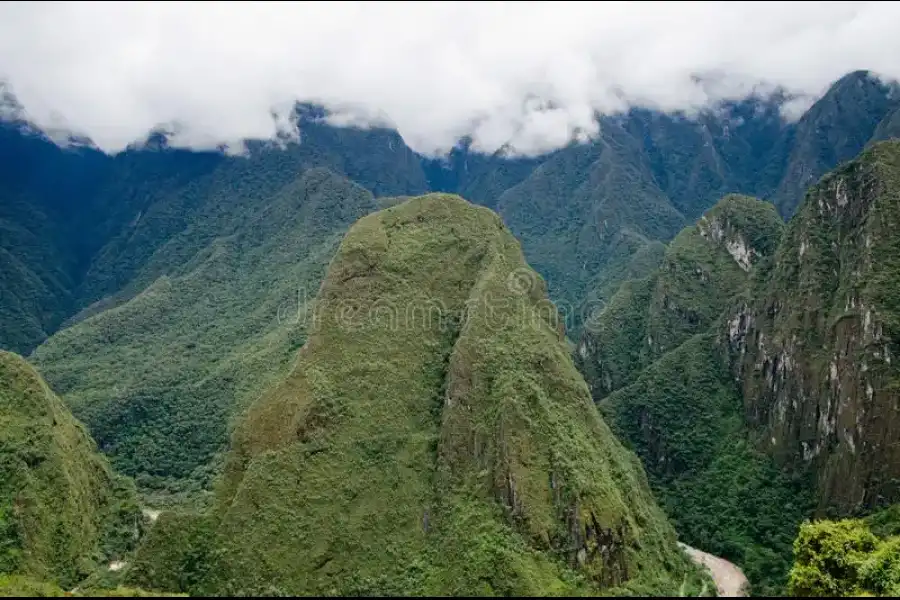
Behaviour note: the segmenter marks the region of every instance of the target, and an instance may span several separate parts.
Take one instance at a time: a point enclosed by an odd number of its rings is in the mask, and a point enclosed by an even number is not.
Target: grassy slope
[[[0,572],[26,574],[69,587],[91,572],[100,562],[122,556],[139,532],[141,520],[132,484],[113,473],[83,426],[75,420],[34,369],[17,355],[0,351]]]
[[[263,201],[241,195],[209,204],[208,215],[169,240],[147,261],[147,275],[137,274],[136,280],[155,278],[164,264],[178,265],[128,302],[87,319],[56,335],[38,349],[33,358],[56,388],[63,392],[75,412],[89,424],[100,445],[110,454],[117,469],[139,476],[142,487],[167,486],[166,478],[186,478],[198,467],[193,479],[202,484],[206,479],[205,467],[226,441],[229,416],[249,404],[260,392],[286,374],[297,349],[305,342],[305,304],[314,298],[326,266],[346,227],[376,206],[369,192],[321,168],[305,171]]]
[[[199,590],[210,592],[521,594],[582,592],[597,588],[672,593],[684,582],[697,582],[684,556],[674,546],[674,533],[652,499],[639,463],[615,441],[590,402],[588,391],[571,362],[540,280],[525,264],[518,245],[495,214],[454,197],[431,195],[406,202],[359,221],[344,240],[317,298],[315,326],[289,379],[255,403],[235,434],[234,447],[220,492],[214,561]],[[577,564],[582,559],[581,577],[565,565]]]

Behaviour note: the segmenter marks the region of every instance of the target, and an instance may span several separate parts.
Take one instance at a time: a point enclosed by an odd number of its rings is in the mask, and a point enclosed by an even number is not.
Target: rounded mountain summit
[[[588,388],[572,363],[555,308],[547,299],[544,281],[526,265],[519,244],[495,213],[452,195],[432,194],[407,200],[358,220],[343,240],[316,298],[311,332],[291,374],[252,405],[236,429],[217,501],[204,554],[209,561],[193,592],[212,594],[445,595],[676,594],[699,590],[704,578],[677,546],[675,532],[652,497],[640,462],[615,439],[593,405]]]

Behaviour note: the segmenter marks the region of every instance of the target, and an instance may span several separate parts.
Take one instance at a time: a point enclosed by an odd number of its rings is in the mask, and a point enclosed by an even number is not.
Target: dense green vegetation
[[[429,187],[418,156],[405,145],[397,132],[378,128],[366,130],[333,127],[322,122],[321,115],[307,107],[298,111],[304,143],[282,146],[250,142],[247,156],[233,157],[211,152],[193,152],[166,148],[164,137],[111,157],[85,147],[63,150],[19,121],[0,122],[0,264],[0,348],[27,353],[75,313],[97,301],[103,301],[88,312],[92,314],[135,296],[161,275],[173,273],[198,250],[212,241],[207,234],[228,235],[223,219],[234,218],[225,207],[254,206],[256,210],[308,169],[323,168],[356,182],[378,196],[423,193]],[[172,239],[190,229],[196,230],[198,246],[172,248]]]
[[[877,535],[864,520],[842,520],[837,522],[829,521],[806,522],[802,525],[794,546],[795,563],[790,573],[789,592],[796,596],[886,596],[895,597],[900,595],[900,535]]]
[[[70,236],[69,214],[65,205],[51,200],[55,186],[65,187],[76,200],[80,193],[79,168],[87,173],[92,170],[92,157],[75,152],[66,153],[44,138],[22,132],[23,122],[0,122],[0,348],[22,352],[28,351],[53,332],[72,311],[73,272],[77,269],[77,257],[67,250],[65,242]]]
[[[0,574],[0,596],[5,597],[185,597],[185,594],[176,594],[146,591],[141,589],[124,587],[103,588],[92,587],[88,588],[78,588],[73,591],[66,591],[54,584],[45,582],[22,576],[9,576]]]
[[[896,282],[900,279],[900,252],[894,232],[900,221],[900,143],[880,143],[820,180],[783,234],[770,206],[732,195],[674,239],[657,274],[625,283],[585,333],[576,355],[613,430],[637,452],[646,466],[650,482],[684,540],[742,565],[756,593],[777,593],[785,588],[791,543],[801,520],[812,514],[862,514],[897,499],[897,367],[892,363],[900,324]]]
[[[578,366],[591,384],[594,397],[598,400],[631,381],[640,370],[693,335],[707,331],[721,314],[732,297],[747,286],[752,268],[774,252],[781,237],[782,225],[772,205],[746,196],[728,195],[705,214],[697,225],[683,230],[668,246],[658,268],[644,278],[627,281],[617,290],[603,310],[586,327],[577,352]]]
[[[212,518],[198,512],[167,512],[161,514],[147,534],[133,556],[123,578],[126,585],[140,588],[164,590],[196,590],[207,575],[210,564],[211,537],[214,532]]]
[[[782,224],[772,205],[748,197],[733,195],[725,197],[693,226],[682,231],[669,245],[661,265],[651,276],[623,283],[603,312],[587,327],[577,352],[578,364],[592,385],[593,395],[616,434],[636,451],[645,466],[652,486],[683,541],[741,565],[756,595],[782,592],[797,526],[811,508],[804,480],[792,481],[780,472],[771,458],[755,447],[753,432],[745,426],[740,393],[730,376],[727,354],[719,349],[715,332],[734,297],[750,287],[758,267],[774,254],[782,235]]]
[[[156,278],[133,280],[153,253],[174,235],[199,219],[206,201],[213,197],[251,196],[262,202],[306,168],[322,167],[359,184],[377,196],[420,194],[430,189],[456,193],[497,210],[523,243],[527,258],[547,278],[552,299],[566,306],[569,329],[577,330],[591,308],[583,305],[587,295],[606,301],[628,274],[616,275],[645,244],[667,240],[729,192],[774,198],[784,215],[791,215],[807,185],[840,161],[854,157],[868,141],[893,136],[891,116],[896,114],[896,93],[862,71],[843,77],[798,123],[786,123],[779,114],[781,97],[745,99],[690,118],[636,108],[624,116],[601,118],[601,137],[590,144],[574,145],[537,158],[509,157],[505,150],[488,157],[472,151],[466,139],[444,161],[421,157],[412,152],[394,130],[331,127],[323,121],[325,110],[310,106],[297,107],[302,143],[275,147],[249,142],[249,157],[228,157],[209,152],[197,153],[168,149],[160,132],[116,157],[108,157],[84,144],[65,151],[27,129],[25,121],[0,123],[0,230],[8,234],[0,237],[0,347],[26,353],[80,309],[129,288],[132,297]],[[157,263],[156,277],[181,264]]]
[[[68,588],[89,574],[103,562],[120,557],[133,546],[142,526],[133,485],[113,472],[82,425],[74,419],[33,368],[17,355],[0,351],[0,573],[28,575],[44,581],[52,581]]]
[[[433,195],[416,198],[361,219],[344,238],[317,296],[312,329],[292,375],[253,404],[236,431],[210,526],[203,519],[174,523],[140,554],[132,578],[150,589],[174,586],[193,592],[237,594],[490,594],[675,593],[680,589],[699,591],[705,582],[675,544],[675,534],[654,501],[637,458],[622,448],[600,418],[569,356],[555,311],[546,298],[543,281],[524,263],[519,246],[495,213],[452,196]]]
[[[780,95],[766,100],[755,98],[725,105],[693,118],[634,108],[626,116],[601,118],[600,137],[590,145],[573,145],[550,154],[537,165],[516,163],[516,180],[523,171],[529,175],[499,195],[495,207],[522,244],[528,262],[547,279],[551,297],[564,309],[568,327],[578,336],[583,320],[590,318],[593,307],[609,300],[617,285],[633,275],[644,276],[651,271],[619,275],[634,253],[642,251],[648,243],[667,241],[730,192],[772,199],[784,217],[792,216],[807,187],[830,169],[858,154],[870,140],[890,136],[889,122],[876,129],[898,105],[896,86],[887,86],[862,70],[843,77],[796,123],[785,123],[779,112]],[[467,187],[465,192],[477,194],[479,190]]]
[[[649,481],[683,541],[739,564],[750,581],[754,595],[771,595],[783,592],[792,543],[799,523],[808,515],[812,505],[807,480],[791,481],[778,469],[771,458],[754,447],[751,434],[744,424],[740,396],[728,376],[727,367],[710,334],[697,335],[644,370],[635,382],[606,397],[599,405],[614,431],[622,440],[628,440],[648,470]]]
[[[161,265],[182,265],[161,276],[134,298],[88,318],[59,333],[37,350],[33,357],[54,387],[64,394],[76,415],[87,422],[98,442],[120,471],[136,477],[142,488],[190,492],[208,481],[211,462],[226,442],[229,419],[286,374],[296,353],[305,341],[308,306],[314,298],[326,266],[345,229],[358,218],[377,207],[370,193],[325,169],[309,169],[262,202],[234,187],[230,197],[218,196],[209,201],[205,217],[174,236],[154,254],[137,280],[148,279],[165,270]]]
[[[609,283],[603,277],[615,272],[621,272],[634,254],[655,240],[668,240],[685,225],[684,217],[673,207],[655,181],[635,141],[619,128],[604,129],[604,138],[593,145],[574,145],[555,153],[534,170],[526,180],[503,193],[497,201],[497,209],[506,223],[521,242],[529,263],[545,277],[554,300],[569,318],[569,327],[579,325],[579,308],[583,299],[592,291],[595,295]]]
[[[873,438],[894,440],[898,357],[900,255],[897,145],[880,145],[816,186],[791,223],[784,244],[776,210],[733,191],[770,198],[785,217],[793,214],[808,184],[873,141],[897,135],[896,90],[859,71],[843,78],[794,125],[780,118],[778,97],[730,103],[692,118],[640,110],[602,119],[599,139],[534,158],[478,155],[464,142],[444,162],[416,156],[394,130],[329,127],[316,107],[300,106],[301,144],[250,144],[246,157],[172,150],[161,134],[112,158],[86,146],[62,150],[18,121],[0,124],[0,347],[27,353],[44,341],[31,357],[121,472],[135,477],[146,501],[203,509],[211,498],[210,484],[224,468],[226,440],[238,428],[216,516],[172,516],[152,535],[123,577],[142,589],[284,592],[300,588],[329,593],[643,593],[699,590],[631,458],[614,443],[601,420],[571,408],[580,381],[557,351],[565,345],[552,308],[537,291],[527,315],[543,315],[541,325],[494,330],[460,307],[502,299],[485,320],[509,314],[509,291],[544,282],[577,346],[576,360],[616,432],[646,461],[650,484],[685,541],[740,563],[760,593],[781,590],[796,524],[807,514],[808,464],[828,472],[815,483],[821,509],[838,497],[841,511],[864,512],[896,500],[900,445],[868,443],[852,422]],[[22,570],[35,578],[6,579],[13,590],[77,581],[129,545],[135,511],[130,484],[101,468],[113,491],[97,511],[53,507],[35,517],[35,532],[53,515],[75,540],[50,553],[46,537],[34,536],[36,550],[23,553],[21,508],[9,493],[0,504],[0,570]],[[407,281],[451,316],[438,329],[401,336],[393,327],[348,333],[313,320],[367,305],[391,319],[390,293],[408,301]],[[428,189],[456,192],[496,210],[542,278],[535,279],[503,231],[478,243],[451,216],[412,209],[403,201]],[[624,552],[579,563],[578,544],[590,555],[590,543],[558,513],[564,505],[583,523],[589,514],[628,523]],[[385,206],[394,208],[368,221],[344,245],[331,273],[361,260],[372,269],[334,289],[362,293],[337,307],[313,299],[344,232],[356,219]],[[14,429],[0,435],[12,449],[0,490],[33,466],[33,449],[63,442]],[[282,407],[288,396],[309,401],[267,418],[302,440],[246,440],[266,403]],[[470,413],[462,417],[442,404],[461,364]],[[331,532],[328,548],[310,534],[288,548],[277,543],[288,527]],[[230,541],[245,536],[267,558],[257,566]],[[840,368],[836,390],[851,390],[849,404],[825,391],[833,364]],[[544,483],[568,476],[564,494],[548,503]],[[322,560],[284,575],[301,550]],[[384,555],[342,559],[370,540]],[[307,339],[310,328],[341,350],[325,351]],[[476,218],[464,227],[493,232],[493,216]],[[305,343],[301,392],[296,371],[283,385]],[[385,402],[406,397],[409,409],[399,416]],[[256,502],[272,509],[254,531]],[[473,446],[456,447],[459,428],[470,433]],[[120,580],[99,578],[95,589],[115,589]],[[355,483],[336,480],[346,472],[368,474]],[[789,410],[774,389],[800,403]],[[619,492],[595,489],[615,479]],[[636,503],[621,495],[639,488]]]

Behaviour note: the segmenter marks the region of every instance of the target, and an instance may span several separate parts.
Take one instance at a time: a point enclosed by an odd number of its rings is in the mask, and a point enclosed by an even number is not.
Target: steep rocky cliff
[[[733,194],[724,198],[693,226],[685,229],[670,243],[661,267],[648,278],[627,282],[614,295],[608,307],[587,327],[576,351],[576,362],[590,383],[595,400],[616,434],[638,453],[647,470],[651,485],[678,529],[682,540],[741,564],[756,593],[778,593],[783,588],[796,524],[804,517],[805,502],[793,482],[781,475],[771,459],[754,447],[743,419],[739,391],[730,376],[727,358],[716,345],[712,331],[735,296],[743,292],[771,260],[783,232],[783,223],[772,204]]]
[[[587,331],[577,349],[577,361],[612,428],[643,458],[652,484],[684,537],[741,563],[754,583],[776,591],[784,582],[784,566],[796,527],[806,514],[861,514],[900,500],[900,346],[900,141],[880,142],[826,176],[810,190],[783,235],[754,201],[725,201],[670,243],[663,266],[652,277],[626,283]],[[728,496],[735,490],[759,490],[750,497]],[[701,249],[714,249],[716,260],[702,259]],[[754,515],[748,521],[732,520],[734,514]]]
[[[786,468],[811,471],[815,476],[820,508],[833,507],[843,512],[869,508],[900,499],[900,376],[898,361],[900,332],[900,142],[892,141],[875,145],[853,161],[830,173],[808,192],[806,200],[790,224],[770,274],[732,310],[720,334],[731,355],[734,376],[741,386],[747,419],[762,443]]]

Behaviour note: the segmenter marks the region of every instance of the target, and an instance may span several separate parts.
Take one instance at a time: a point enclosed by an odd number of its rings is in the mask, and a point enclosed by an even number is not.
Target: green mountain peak
[[[432,194],[412,199],[358,220],[342,241],[316,298],[311,332],[289,377],[253,404],[235,432],[216,509],[211,555],[216,557],[199,589],[205,593],[378,594],[553,594],[620,589],[648,593],[674,593],[684,582],[700,580],[675,544],[675,534],[656,505],[637,459],[619,445],[599,416],[565,346],[563,332],[541,278],[525,264],[519,245],[494,212],[451,195]]]

